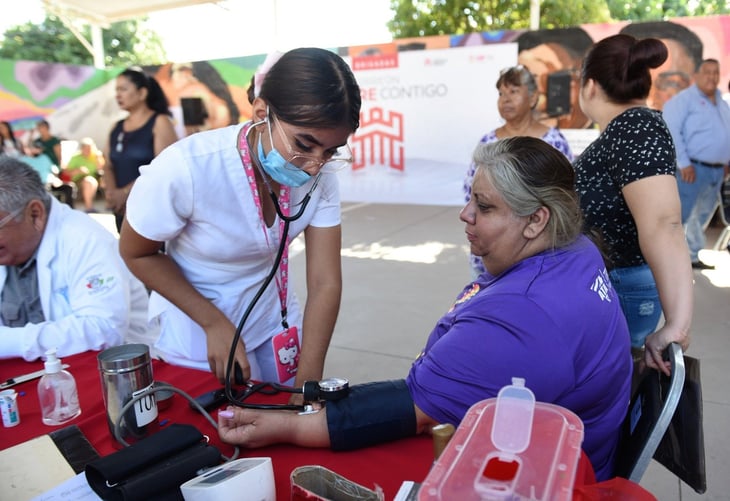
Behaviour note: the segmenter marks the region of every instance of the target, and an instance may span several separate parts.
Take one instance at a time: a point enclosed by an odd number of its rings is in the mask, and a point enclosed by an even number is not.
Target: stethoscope
[[[318,173],[310,189],[300,203],[300,208],[294,215],[288,216],[283,213],[276,194],[272,188],[263,169],[251,155],[251,160],[258,170],[262,177],[272,200],[278,217],[284,222],[280,241],[272,268],[241,317],[234,335],[225,372],[225,395],[230,404],[245,408],[271,410],[269,409],[308,411],[312,409],[309,403],[319,401],[335,400],[346,396],[349,391],[349,384],[346,379],[338,378],[331,378],[318,381],[306,381],[301,389],[270,382],[253,383],[247,382],[244,389],[235,394],[231,385],[231,376],[234,372],[234,361],[235,349],[240,340],[242,329],[252,310],[276,274],[286,247],[290,223],[299,219],[303,214],[311,198],[312,193],[319,183],[322,172]],[[245,402],[248,397],[257,393],[270,395],[284,392],[296,394],[303,394],[304,405],[278,404],[257,404]],[[250,125],[245,137],[251,151],[249,136],[253,128],[266,123],[266,119]]]

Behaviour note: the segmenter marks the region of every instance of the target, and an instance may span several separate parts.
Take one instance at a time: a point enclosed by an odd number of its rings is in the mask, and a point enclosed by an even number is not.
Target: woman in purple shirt
[[[628,408],[632,366],[627,325],[598,249],[581,233],[582,217],[574,187],[574,171],[565,156],[539,138],[515,137],[477,146],[474,156],[476,169],[470,201],[460,213],[472,253],[482,256],[487,270],[464,289],[448,312],[440,319],[406,379],[353,386],[348,397],[329,403],[317,414],[300,415],[287,411],[255,411],[231,407],[219,413],[219,432],[223,441],[253,448],[278,442],[346,450],[430,431],[438,423],[458,424],[471,405],[494,396],[515,377],[523,377],[538,401],[558,404],[575,412],[583,420],[585,437],[583,445],[599,480],[613,477],[613,463],[620,427]]]

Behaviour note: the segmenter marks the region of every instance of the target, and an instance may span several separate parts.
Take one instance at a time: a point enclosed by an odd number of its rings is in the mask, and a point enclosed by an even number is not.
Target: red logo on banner
[[[353,71],[370,70],[394,68],[398,68],[398,53],[391,54],[368,56],[354,57],[352,60],[352,67]]]
[[[403,114],[395,112],[386,112],[382,108],[376,107],[360,114],[360,127],[352,142],[352,148],[355,160],[352,169],[357,170],[373,164],[386,166],[400,171],[404,171],[404,139]]]

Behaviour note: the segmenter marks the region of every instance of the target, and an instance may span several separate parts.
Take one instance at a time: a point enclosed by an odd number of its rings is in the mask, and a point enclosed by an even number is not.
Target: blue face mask
[[[264,152],[262,143],[259,137],[258,146],[258,159],[265,172],[275,181],[280,184],[292,187],[299,187],[305,184],[312,177],[302,169],[291,169],[284,166],[288,163],[279,152],[273,146],[267,157]]]

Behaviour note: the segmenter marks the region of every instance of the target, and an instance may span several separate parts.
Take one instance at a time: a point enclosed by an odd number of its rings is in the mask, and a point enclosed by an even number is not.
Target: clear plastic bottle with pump
[[[62,369],[61,360],[56,357],[56,348],[46,351],[45,372],[38,384],[38,391],[43,423],[51,426],[63,424],[80,415],[81,411],[79,404],[76,383],[74,377],[67,371]]]

